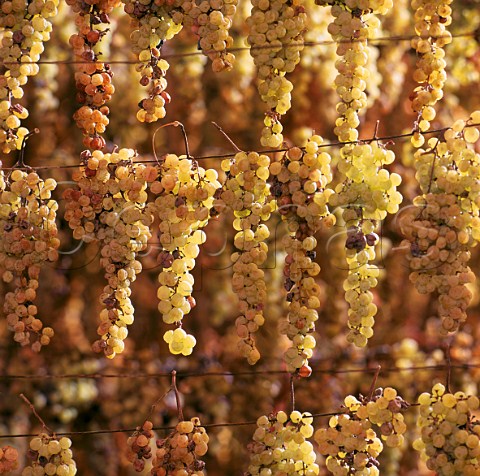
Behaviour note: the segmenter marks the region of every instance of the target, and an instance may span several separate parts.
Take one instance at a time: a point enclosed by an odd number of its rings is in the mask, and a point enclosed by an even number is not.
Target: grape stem
[[[179,421],[184,421],[184,417],[180,399],[180,394],[177,387],[176,380],[176,376],[177,374],[175,370],[172,370],[171,374],[172,376],[171,390],[173,390],[175,395],[176,402],[177,408],[177,412]]]
[[[295,402],[294,383],[294,374],[290,375],[290,396],[291,410],[292,412],[295,411]]]
[[[212,121],[212,123],[226,139],[233,147],[234,148],[236,152],[242,152],[242,151],[220,126],[216,122]]]
[[[44,430],[48,432],[51,436],[54,432],[46,425],[44,421],[37,412],[34,406],[26,396],[23,393],[19,395],[20,398],[24,400],[24,401],[30,408],[35,417],[36,417],[41,424]]]
[[[29,167],[25,164],[24,159],[25,152],[26,146],[26,141],[32,136],[40,132],[40,131],[37,127],[23,137],[21,145],[19,157],[17,161],[13,166],[12,169],[22,168],[26,168],[29,169]]]
[[[371,384],[368,395],[368,400],[366,401],[370,401],[372,400],[375,389],[376,383],[381,369],[381,365],[378,365]]]
[[[446,392],[451,393],[450,389],[451,379],[451,341],[447,344],[445,352],[447,365],[446,386]]]
[[[152,136],[152,149],[154,157],[158,165],[162,165],[161,164],[157,156],[155,148],[155,138],[158,131],[163,128],[168,126],[181,127],[184,139],[186,155],[188,159],[189,158],[191,157],[190,155],[187,135],[184,127],[183,124],[178,121],[172,121],[174,122],[170,122],[158,127],[154,132]]]

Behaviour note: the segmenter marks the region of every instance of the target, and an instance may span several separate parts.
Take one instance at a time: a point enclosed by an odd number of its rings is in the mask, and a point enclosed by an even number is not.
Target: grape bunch
[[[438,312],[442,322],[441,334],[445,335],[456,331],[466,319],[466,310],[473,295],[469,288],[475,277],[468,264],[470,257],[470,248],[476,245],[480,238],[479,208],[480,202],[479,195],[480,185],[477,179],[480,168],[480,156],[471,145],[477,141],[480,134],[478,128],[472,124],[480,124],[480,112],[475,111],[467,121],[459,120],[454,123],[451,129],[445,132],[445,142],[435,138],[428,139],[427,147],[418,149],[415,154],[416,177],[423,193],[414,199],[414,206],[400,217],[400,225],[405,237],[403,245],[407,251],[407,259],[411,270],[410,279],[420,293],[431,293],[436,291],[439,295]]]
[[[389,447],[399,447],[403,445],[403,434],[407,431],[401,411],[407,408],[407,404],[397,393],[395,389],[389,387],[375,390],[370,398],[360,396],[360,400],[350,394],[345,398],[343,412],[330,418],[329,423],[329,428],[321,428],[315,432],[314,438],[318,445],[319,452],[326,457],[326,467],[333,475],[380,475],[378,457],[383,449],[382,438]],[[381,433],[381,440],[376,434]]]
[[[232,69],[236,57],[226,49],[233,47],[233,39],[230,34],[230,30],[237,7],[238,0],[191,0],[183,2],[182,7],[183,17],[185,25],[190,27],[193,33],[199,37],[198,46],[212,61],[212,71],[217,72],[228,71]]]
[[[0,50],[0,58],[2,62],[2,74],[0,78],[0,148],[5,155],[16,149],[20,150],[24,137],[28,135],[28,130],[21,126],[21,121],[28,117],[28,111],[19,101],[24,95],[23,87],[27,82],[29,77],[35,76],[39,71],[38,61],[44,50],[44,45],[50,38],[52,27],[50,19],[56,15],[59,2],[58,0],[41,0],[29,2],[25,0],[7,1],[3,2],[0,11],[0,27],[2,31],[2,46]]]
[[[267,258],[268,248],[266,241],[270,234],[265,222],[269,219],[272,207],[267,199],[271,195],[268,183],[270,160],[268,156],[254,152],[238,152],[232,160],[226,160],[222,162],[222,169],[226,172],[227,180],[216,207],[225,207],[233,211],[234,217],[233,226],[237,233],[234,238],[234,245],[237,251],[232,254],[233,267],[232,288],[240,300],[239,306],[240,316],[236,321],[237,334],[242,339],[239,343],[239,349],[251,365],[255,364],[261,357],[255,343],[254,334],[264,322],[263,311],[267,295],[264,273],[262,267]]]
[[[475,396],[467,395],[463,392],[449,393],[443,384],[438,383],[433,386],[431,393],[426,392],[421,394],[418,399],[420,406],[420,415],[417,420],[417,425],[421,432],[421,436],[413,444],[414,448],[419,451],[429,470],[434,471],[441,476],[471,476],[479,474],[480,470],[479,458],[480,454],[480,427],[471,414],[479,409],[479,399]]]
[[[195,417],[190,420],[181,421],[177,424],[175,429],[164,439],[157,439],[156,444],[157,448],[153,460],[153,466],[151,472],[151,476],[166,476],[170,475],[197,476],[204,476],[205,463],[201,458],[207,453],[209,438],[205,429],[202,427],[198,418]]]
[[[183,318],[196,305],[192,295],[194,279],[190,271],[195,267],[195,260],[199,253],[199,246],[205,242],[206,236],[202,228],[208,223],[216,191],[221,187],[217,172],[212,169],[205,170],[190,158],[169,154],[162,158],[159,168],[159,179],[151,184],[151,192],[157,196],[154,202],[149,204],[148,211],[158,219],[159,244],[158,264],[161,270],[158,276],[159,286],[157,296],[160,300],[158,308],[165,323],[177,326],[175,330],[170,330],[165,333],[164,340],[168,343],[170,352],[177,354],[190,355],[196,342],[194,337],[186,333],[181,327]]]
[[[250,457],[249,464],[246,476],[282,475],[289,476],[297,475],[306,476],[319,475],[319,466],[315,463],[316,455],[312,443],[308,440],[313,434],[313,419],[310,413],[302,413],[298,411],[292,411],[289,416],[285,411],[280,411],[266,416],[260,416],[257,421],[257,427],[253,435],[253,440],[248,446]]]
[[[69,38],[77,62],[75,66],[76,98],[81,107],[74,113],[74,119],[84,135],[83,145],[94,150],[102,150],[106,144],[105,140],[102,136],[109,122],[108,115],[110,110],[106,104],[111,98],[115,90],[112,81],[113,74],[109,64],[99,61],[100,54],[98,45],[107,32],[110,22],[109,15],[118,4],[120,0],[95,0],[87,2],[80,0],[66,0],[68,4],[76,14],[75,21],[78,31]]]
[[[30,465],[25,467],[22,472],[22,476],[52,475],[65,476],[72,476],[76,474],[77,470],[71,449],[71,440],[66,437],[59,438],[42,433],[30,441],[27,457],[32,461]]]
[[[346,254],[348,269],[348,276],[344,283],[345,297],[349,305],[348,316],[349,333],[346,340],[360,347],[366,346],[368,340],[373,334],[374,317],[377,310],[370,290],[376,286],[379,273],[377,266],[370,264],[375,258],[375,247],[378,243],[378,225],[387,215],[396,213],[402,200],[402,195],[396,189],[401,182],[401,176],[396,173],[390,173],[384,167],[394,161],[395,157],[393,152],[376,143],[366,144],[361,143],[343,146],[338,163],[338,169],[346,178],[336,186],[335,193],[330,199],[330,205],[341,208],[346,230]]]
[[[127,443],[128,448],[127,457],[129,461],[133,463],[134,470],[141,473],[145,468],[145,461],[152,458],[152,451],[150,444],[153,438],[154,434],[152,430],[154,424],[150,421],[146,420],[141,427],[137,427],[135,432],[128,438]]]
[[[306,28],[306,16],[305,9],[301,3],[289,0],[253,0],[251,15],[246,21],[249,28],[248,42],[251,46],[250,52],[257,68],[258,88],[262,100],[269,109],[265,116],[261,139],[261,145],[271,147],[279,147],[283,141],[282,126],[279,119],[291,108],[291,93],[293,86],[291,82],[286,79],[285,75],[294,71],[295,67],[300,62],[300,53],[303,49],[303,33]]]
[[[180,7],[183,1],[146,1],[140,2],[132,0],[122,0],[125,12],[133,19],[134,30],[131,36],[132,51],[138,56],[139,62],[136,69],[140,75],[140,85],[147,88],[148,96],[140,101],[137,119],[141,122],[151,123],[165,117],[166,113],[165,106],[172,100],[166,90],[167,86],[166,73],[169,68],[168,62],[161,57],[161,48],[165,41],[174,37],[183,27],[183,18]]]
[[[289,372],[299,372],[303,376],[309,376],[311,371],[307,360],[312,357],[316,339],[311,335],[315,328],[315,322],[318,318],[317,310],[320,306],[319,292],[321,287],[314,281],[320,270],[319,265],[315,262],[317,241],[314,235],[323,226],[328,227],[334,225],[335,217],[329,213],[327,203],[332,193],[331,189],[325,188],[332,179],[329,154],[319,149],[323,141],[322,137],[314,135],[308,141],[304,151],[297,147],[288,150],[281,161],[272,163],[269,170],[272,177],[271,194],[276,200],[278,211],[287,225],[288,232],[283,241],[286,253],[284,273],[285,279],[284,286],[287,292],[288,310],[287,320],[282,323],[280,331],[291,339],[292,345],[284,355]]]
[[[418,115],[415,125],[417,133],[412,138],[412,144],[416,147],[423,146],[424,139],[421,133],[427,131],[430,127],[430,123],[435,119],[436,113],[434,106],[443,96],[443,89],[447,76],[445,70],[446,66],[444,46],[452,42],[452,34],[445,28],[452,23],[452,10],[450,6],[453,0],[442,0],[438,1],[426,0],[412,0],[411,5],[414,10],[415,28],[417,36],[412,40],[411,45],[417,52],[418,57],[413,78],[418,85],[410,96],[413,111]]]
[[[54,333],[50,327],[44,327],[42,321],[37,316],[38,310],[34,302],[39,284],[40,269],[47,263],[55,262],[58,258],[58,248],[60,243],[56,223],[57,202],[50,197],[57,184],[54,179],[41,179],[36,172],[31,172],[15,169],[5,181],[2,171],[0,179],[0,228],[3,238],[0,242],[0,265],[3,269],[3,281],[10,283],[14,289],[6,294],[3,307],[9,329],[14,332],[14,340],[23,346],[31,344],[33,350],[38,352],[43,345],[48,345]]]
[[[65,218],[73,230],[73,237],[88,242],[99,240],[101,244],[101,264],[105,271],[105,277],[108,282],[99,298],[103,308],[100,314],[100,324],[96,330],[101,339],[94,342],[93,349],[97,352],[103,352],[109,359],[124,350],[124,341],[128,333],[127,326],[134,322],[134,309],[130,300],[131,290],[130,286],[142,269],[140,262],[136,260],[136,254],[144,250],[151,235],[150,228],[152,217],[145,208],[147,198],[146,183],[156,178],[155,169],[132,161],[136,154],[132,149],[122,149],[110,154],[104,154],[100,151],[82,152],[82,165],[72,178],[78,183],[79,189],[69,189],[65,191],[66,207]]]
[[[6,474],[17,469],[18,467],[18,451],[13,447],[9,445],[5,445],[7,446],[0,447],[0,474]]]

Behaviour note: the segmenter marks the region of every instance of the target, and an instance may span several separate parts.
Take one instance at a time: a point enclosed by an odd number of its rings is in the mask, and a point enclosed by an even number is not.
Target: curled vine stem
[[[234,148],[236,152],[242,152],[242,151],[236,144],[228,135],[222,128],[221,126],[216,123],[217,122],[212,121],[212,123],[226,139],[233,147]]]
[[[26,396],[23,393],[19,395],[20,398],[24,400],[24,401],[30,408],[32,412],[37,419],[41,424],[43,429],[51,435],[53,435],[53,431],[48,427],[44,421],[37,412],[34,406]]]
[[[175,395],[176,402],[177,408],[177,412],[179,421],[184,421],[184,417],[181,403],[180,394],[177,387],[176,378],[176,374],[177,374],[175,370],[172,370],[171,374],[172,376],[171,390],[173,390]]]
[[[25,164],[25,160],[24,159],[25,155],[26,143],[29,138],[34,135],[39,133],[40,131],[37,127],[23,137],[22,141],[19,155],[18,159],[14,165],[12,167],[8,176],[9,177],[13,171],[13,170],[18,169],[23,169],[32,170],[32,168]]]

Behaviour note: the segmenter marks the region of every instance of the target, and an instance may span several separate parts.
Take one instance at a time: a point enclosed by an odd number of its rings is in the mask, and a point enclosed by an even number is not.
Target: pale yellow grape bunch
[[[153,476],[167,476],[171,475],[182,476],[204,476],[205,463],[201,458],[207,453],[209,438],[205,429],[202,427],[198,418],[195,417],[190,420],[181,421],[177,424],[175,429],[164,439],[157,439],[156,444],[157,448],[153,458],[153,466],[150,474]]]
[[[270,160],[268,156],[259,154],[255,152],[238,152],[232,160],[226,160],[222,162],[222,169],[226,172],[227,178],[219,200],[215,204],[219,212],[225,207],[233,211],[235,218],[233,224],[236,234],[234,238],[234,245],[237,251],[232,254],[233,269],[232,288],[239,298],[239,310],[241,314],[236,320],[237,333],[240,338],[239,347],[240,351],[253,366],[259,359],[260,354],[256,346],[254,335],[264,323],[263,311],[267,295],[264,273],[262,267],[267,258],[268,248],[266,241],[270,235],[269,228],[264,224],[269,218],[273,207],[268,200],[270,193],[270,188],[268,184]]]
[[[428,141],[426,149],[420,148],[415,154],[416,175],[423,193],[414,200],[415,207],[400,215],[400,225],[406,239],[403,244],[408,251],[407,257],[411,270],[410,278],[420,293],[439,292],[438,313],[442,320],[442,334],[456,331],[466,319],[466,310],[472,297],[469,285],[476,279],[468,264],[470,257],[470,248],[476,245],[480,238],[480,184],[478,180],[480,173],[480,156],[471,145],[477,141],[480,134],[478,128],[472,124],[480,124],[480,113],[476,110],[467,121],[459,120],[444,134],[445,142],[434,138]]]
[[[341,414],[330,417],[328,428],[319,428],[314,435],[319,453],[326,457],[326,467],[328,471],[336,476],[376,476],[380,474],[377,458],[383,449],[383,445],[373,428],[368,416],[367,406],[354,397],[350,395],[345,398],[345,411]]]
[[[251,16],[246,20],[249,28],[248,42],[251,46],[250,52],[257,68],[258,88],[262,100],[270,110],[266,114],[261,139],[261,145],[271,147],[279,147],[283,141],[282,128],[280,119],[291,107],[291,93],[293,86],[291,82],[286,79],[285,75],[294,71],[295,67],[300,62],[300,53],[303,49],[303,32],[306,27],[306,14],[301,0],[295,0],[291,2],[286,0],[253,0]]]
[[[331,156],[320,148],[324,140],[319,135],[314,135],[308,140],[304,151],[296,147],[289,149],[280,162],[271,162],[270,172],[273,177],[271,188],[272,197],[276,199],[278,211],[287,224],[288,233],[282,242],[287,253],[284,271],[285,280],[284,285],[287,292],[288,312],[287,319],[281,323],[280,332],[288,337],[293,343],[284,356],[289,372],[297,372],[304,377],[310,376],[311,371],[307,360],[312,357],[316,339],[311,335],[315,328],[315,321],[319,320],[317,310],[320,306],[320,286],[314,281],[320,270],[319,264],[315,262],[317,241],[313,235],[323,226],[330,227],[335,223],[335,217],[330,214],[327,203],[333,191],[326,187],[332,179],[330,164]]]
[[[427,468],[440,476],[472,476],[480,474],[480,465],[479,461],[480,453],[480,426],[471,413],[478,411],[479,405],[479,400],[476,396],[468,395],[462,392],[450,393],[443,384],[438,383],[433,386],[431,393],[426,392],[421,394],[418,399],[420,415],[417,420],[417,425],[422,435],[413,444],[414,449],[420,452],[422,460],[426,462]]]
[[[2,175],[0,197],[0,228],[3,238],[0,242],[0,266],[3,270],[3,281],[12,284],[14,290],[6,294],[3,307],[9,329],[14,332],[14,340],[24,346],[31,344],[33,350],[38,352],[43,345],[48,345],[53,334],[53,329],[43,326],[42,321],[36,317],[38,310],[34,303],[41,268],[46,263],[58,260],[58,248],[60,244],[56,222],[57,202],[51,198],[51,193],[56,187],[56,181],[50,178],[45,180],[41,179],[36,172],[31,172],[15,169],[5,182]]]
[[[346,252],[349,271],[344,287],[346,300],[349,304],[348,319],[349,332],[347,336],[348,341],[360,347],[366,346],[368,340],[373,334],[374,317],[377,310],[370,290],[376,286],[380,270],[370,262],[375,261],[375,246],[380,238],[377,234],[379,223],[385,219],[388,214],[396,214],[403,197],[397,190],[402,178],[396,173],[389,173],[385,166],[394,162],[395,154],[378,143],[369,144],[361,144],[345,145],[338,160],[338,170],[346,177],[337,186],[329,201],[330,206],[341,208],[346,230]]]
[[[228,71],[232,69],[235,61],[235,56],[227,50],[233,46],[233,39],[230,32],[237,6],[238,0],[191,0],[182,3],[185,24],[191,27],[192,31],[199,37],[199,48],[212,60],[212,71],[217,72]]]
[[[80,188],[65,190],[66,207],[65,218],[74,232],[74,238],[89,242],[98,240],[101,244],[101,262],[108,283],[100,297],[102,308],[97,334],[101,337],[93,345],[94,352],[103,352],[109,359],[124,350],[124,341],[128,334],[127,326],[133,323],[134,309],[130,300],[131,291],[130,286],[142,268],[140,262],[136,260],[136,254],[146,248],[148,240],[151,236],[149,227],[154,219],[145,208],[147,198],[146,183],[156,179],[157,175],[155,169],[132,161],[137,155],[132,149],[122,149],[108,155],[98,151],[82,153],[82,165],[74,177]]]
[[[379,21],[375,14],[385,14],[393,5],[391,0],[380,1],[358,0],[341,2],[319,1],[319,5],[332,5],[331,12],[334,19],[327,29],[334,40],[338,41],[337,54],[340,58],[336,64],[338,74],[335,80],[335,86],[341,101],[337,105],[337,110],[339,114],[334,131],[341,142],[358,140],[359,112],[367,107],[367,97],[365,91],[370,74],[367,66],[369,55],[369,50],[367,46],[367,37],[376,37],[376,31],[379,26]]]
[[[319,467],[315,462],[316,456],[313,446],[309,439],[313,434],[313,417],[307,412],[292,411],[289,416],[284,410],[265,416],[261,416],[257,421],[257,427],[253,435],[253,440],[248,446],[250,456],[249,465],[245,476],[263,476],[267,475],[276,476],[314,476],[319,474]]]
[[[416,65],[417,69],[414,73],[413,79],[419,84],[414,90],[411,96],[413,111],[418,114],[416,125],[417,134],[412,137],[412,144],[417,147],[422,146],[424,139],[419,133],[427,131],[430,127],[430,123],[434,120],[436,113],[434,106],[443,96],[443,89],[446,79],[445,69],[446,65],[444,47],[452,41],[452,37],[446,28],[452,23],[452,10],[450,6],[453,0],[412,0],[411,5],[414,10],[415,30],[418,36],[412,40],[411,44],[419,56]]]
[[[44,43],[49,40],[52,25],[49,19],[57,14],[58,0],[41,0],[30,2],[22,0],[4,2],[0,14],[0,27],[2,27],[2,48],[0,48],[0,57],[4,70],[0,78],[0,146],[3,153],[8,154],[11,150],[20,149],[24,137],[28,134],[28,130],[21,126],[21,121],[28,117],[28,110],[19,103],[24,94],[23,87],[28,82],[28,77],[34,76],[39,72],[38,62],[44,50]]]
[[[50,476],[74,476],[77,472],[76,464],[73,458],[71,447],[71,440],[66,437],[58,438],[43,433],[29,441],[29,450],[27,454],[28,458],[32,460],[31,464],[25,467],[22,472],[22,476],[41,476],[45,475]]]
[[[159,179],[152,183],[150,189],[157,197],[154,202],[149,204],[148,209],[159,221],[159,242],[160,252],[158,258],[160,272],[158,276],[159,285],[157,296],[160,300],[158,308],[165,323],[176,326],[175,331],[168,331],[163,338],[169,345],[170,351],[175,354],[189,355],[195,343],[194,337],[186,334],[181,327],[183,318],[196,305],[192,295],[194,279],[191,273],[200,250],[199,246],[205,242],[206,236],[202,229],[209,221],[216,191],[221,187],[217,172],[212,169],[204,169],[198,165],[196,161],[186,157],[169,154],[162,158],[157,173]]]
[[[138,2],[130,0],[123,0],[125,12],[132,18],[135,29],[130,38],[133,52],[138,55],[139,63],[136,68],[140,76],[140,84],[147,89],[148,96],[140,101],[137,119],[141,122],[154,122],[165,117],[166,113],[165,107],[171,100],[170,96],[166,91],[167,84],[166,73],[169,68],[168,62],[161,57],[161,49],[164,41],[171,39],[182,29],[182,15],[180,11],[181,1],[172,2],[162,1],[150,1]]]

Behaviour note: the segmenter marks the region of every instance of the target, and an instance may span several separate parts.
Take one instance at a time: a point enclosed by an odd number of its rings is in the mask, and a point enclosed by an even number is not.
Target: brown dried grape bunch
[[[73,459],[73,455],[70,448],[72,443],[70,439],[66,437],[59,438],[42,433],[30,441],[27,457],[32,461],[31,464],[25,467],[21,474],[23,476],[51,475],[64,476],[74,476],[77,472],[76,464]]]
[[[150,421],[146,420],[141,427],[137,427],[135,432],[127,439],[128,450],[127,455],[128,460],[133,463],[134,471],[140,472],[144,470],[146,460],[151,459],[152,455],[152,451],[150,444],[154,436],[152,429],[154,424]]]
[[[7,474],[17,469],[18,467],[18,450],[11,446],[7,445],[0,448],[0,474]]]
[[[98,50],[98,44],[107,31],[106,26],[110,25],[109,15],[114,8],[120,4],[119,0],[106,0],[85,2],[77,0],[68,0],[67,2],[76,14],[75,21],[78,31],[69,38],[77,62],[75,66],[76,98],[81,107],[74,113],[74,119],[84,135],[83,145],[94,150],[102,150],[105,146],[105,139],[101,136],[109,123],[108,117],[109,109],[106,104],[111,98],[115,90],[112,81],[113,74],[109,64],[98,61],[101,54]]]
[[[209,438],[205,429],[200,425],[200,421],[196,416],[189,421],[180,421],[176,426],[175,430],[164,439],[160,439],[156,441],[157,449],[155,453],[151,475],[156,476],[178,475],[185,476],[204,476],[205,463],[200,458],[207,453]]]
[[[50,197],[56,186],[55,180],[50,178],[44,181],[37,173],[15,169],[4,183],[0,195],[0,228],[3,238],[0,242],[0,265],[3,269],[2,279],[15,289],[6,294],[3,306],[9,329],[14,332],[14,340],[22,345],[31,344],[34,351],[39,351],[42,345],[48,345],[53,334],[53,329],[44,326],[41,320],[36,317],[38,310],[34,303],[41,268],[46,263],[58,260],[58,248],[60,243],[56,223],[57,202]]]

